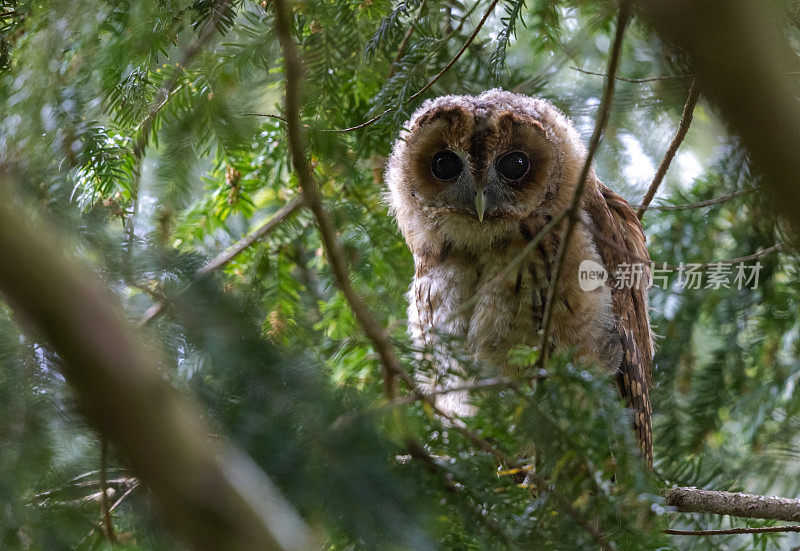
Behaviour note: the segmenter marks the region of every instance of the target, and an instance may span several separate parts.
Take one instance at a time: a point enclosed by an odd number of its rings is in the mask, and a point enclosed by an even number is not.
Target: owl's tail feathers
[[[620,391],[625,400],[627,407],[633,411],[633,429],[648,467],[652,469],[653,457],[653,446],[652,425],[651,421],[652,409],[649,393],[649,383],[643,358],[630,331],[622,330],[620,336],[622,343],[623,353],[617,380]]]

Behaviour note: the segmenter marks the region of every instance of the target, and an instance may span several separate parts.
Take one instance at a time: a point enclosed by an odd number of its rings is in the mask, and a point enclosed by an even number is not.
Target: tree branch
[[[438,73],[424,86],[400,105],[391,107],[369,120],[355,126],[343,129],[325,130],[322,131],[331,132],[344,133],[360,129],[375,123],[387,114],[396,110],[400,107],[404,106],[412,102],[432,87],[460,58],[467,49],[472,43],[488,18],[493,12],[499,0],[493,0],[470,36],[457,53],[442,70]]]
[[[788,525],[784,526],[762,527],[723,529],[697,530],[688,530],[666,529],[662,532],[669,535],[700,536],[723,535],[748,534],[787,532],[800,532],[800,525]]]
[[[617,75],[613,75],[615,79],[621,81],[632,83],[645,83],[659,81],[680,79],[689,78],[694,78],[694,74],[679,74],[677,75],[667,75],[643,78],[628,78]],[[571,66],[570,69],[586,74],[590,75],[601,76],[607,78],[609,77],[606,73],[596,72],[585,70],[577,67]]]
[[[232,0],[220,0],[212,6],[213,14],[206,23],[204,29],[186,50],[177,65],[171,77],[161,87],[147,114],[140,124],[137,129],[139,133],[132,150],[134,159],[133,174],[133,180],[130,191],[132,203],[132,207],[125,232],[127,237],[127,251],[123,260],[126,270],[126,277],[130,278],[130,264],[134,246],[135,228],[135,222],[139,208],[139,181],[141,174],[141,158],[148,143],[156,115],[165,106],[175,90],[181,75],[214,34],[225,7]]]
[[[176,87],[180,77],[187,67],[202,50],[206,44],[216,32],[217,24],[220,20],[224,10],[231,0],[218,0],[212,9],[213,14],[206,23],[203,30],[185,51],[174,71],[172,77],[165,82],[159,90],[156,97],[147,114],[137,128],[140,132],[133,148],[133,156],[138,160],[142,155],[149,140],[151,130],[157,114],[166,104]]]
[[[256,230],[239,241],[228,249],[209,261],[197,271],[197,275],[205,275],[224,267],[249,247],[267,236],[296,211],[306,204],[302,196],[299,196],[280,208],[264,223]],[[145,311],[137,324],[138,329],[144,327],[164,311],[167,302],[162,298]]]
[[[604,532],[597,526],[591,523],[585,516],[572,506],[569,500],[559,493],[554,485],[528,468],[522,468],[519,470],[526,470],[529,478],[534,481],[537,486],[551,495],[556,501],[561,509],[569,516],[606,551],[611,551],[612,549]],[[442,410],[430,396],[423,394],[417,389],[417,395],[429,404],[436,413],[446,420],[476,446],[483,451],[495,457],[500,463],[513,470],[522,467],[509,456],[489,442],[469,429],[464,422]]]
[[[223,267],[232,261],[237,256],[256,242],[268,235],[281,223],[305,204],[302,196],[298,196],[275,212],[265,223],[256,230],[207,263],[197,271],[198,275],[204,275],[217,270]]]
[[[660,164],[644,198],[636,213],[638,218],[641,220],[649,205],[656,193],[663,180],[670,165],[680,145],[684,139],[689,129],[693,117],[693,113],[700,94],[700,90],[696,83],[696,79],[693,79],[680,121],[679,127],[668,148]]]
[[[590,224],[584,224],[584,227],[597,239],[612,247],[632,261],[650,265],[660,265],[669,270],[676,270],[681,268],[679,266],[655,261],[641,257],[621,246],[605,236]],[[693,264],[695,270],[701,270],[720,265],[732,265],[760,259],[778,251],[786,245],[782,241],[755,253],[741,257],[730,259],[720,260],[704,263],[685,263],[688,264]]]
[[[553,275],[548,290],[543,319],[540,346],[539,367],[544,368],[547,360],[550,331],[553,309],[558,293],[560,279],[563,269],[570,241],[579,218],[579,210],[585,185],[590,171],[593,157],[598,147],[603,131],[608,120],[615,84],[615,77],[619,62],[625,29],[630,18],[631,5],[629,0],[622,0],[617,22],[617,27],[608,68],[608,75],[595,126],[589,145],[586,158],[578,180],[572,202],[567,215],[568,219],[559,248]]]
[[[430,80],[419,90],[401,104],[390,107],[374,117],[357,125],[351,127],[340,129],[317,129],[322,132],[341,133],[345,133],[357,130],[371,125],[379,120],[386,115],[412,102],[432,87],[445,73],[449,71],[472,43],[490,15],[492,14],[499,0],[493,0],[470,36],[457,53],[448,63],[445,67]],[[272,118],[288,124],[287,118],[275,114],[255,113],[245,113],[244,116],[255,116]],[[308,127],[308,125],[297,123],[301,126]],[[465,17],[472,13],[471,9]]]
[[[677,508],[678,512],[693,513],[707,513],[740,517],[789,521],[800,521],[800,499],[794,498],[772,497],[752,494],[705,490],[694,487],[679,487],[665,491],[665,505]]]
[[[112,519],[108,501],[107,465],[108,443],[106,437],[101,435],[100,440],[100,467],[99,472],[100,502],[103,528],[106,537],[112,545],[117,543]]]
[[[662,204],[646,206],[647,210],[672,211],[688,210],[697,208],[701,208],[725,202],[732,199],[761,190],[759,186],[734,192],[714,198],[702,201],[680,205],[666,205]],[[641,209],[643,205],[630,205],[635,209]]]
[[[337,283],[362,329],[372,343],[381,360],[383,371],[385,393],[390,400],[396,396],[395,375],[405,375],[395,355],[388,335],[353,288],[350,279],[346,262],[331,219],[323,205],[320,193],[314,180],[308,160],[305,155],[305,141],[302,134],[299,114],[300,91],[299,89],[302,69],[289,27],[288,14],[283,0],[275,0],[275,28],[285,59],[285,84],[286,88],[285,103],[288,142],[292,160],[300,185],[309,207],[316,219],[322,242]]]
[[[63,363],[63,375],[76,394],[79,406],[91,424],[115,443],[159,503],[166,522],[194,549],[254,550],[258,549],[295,550],[316,548],[309,530],[265,475],[245,455],[220,440],[210,447],[202,416],[193,403],[178,395],[164,378],[157,353],[145,346],[128,327],[119,308],[92,272],[62,252],[68,249],[54,232],[24,215],[11,193],[12,186],[0,181],[6,199],[0,205],[0,290],[17,313],[28,320],[42,338],[48,340]]]
[[[458,483],[454,480],[452,474],[441,465],[414,439],[408,439],[407,444],[410,456],[421,461],[431,474],[437,475],[444,485],[446,490],[451,493],[460,493],[465,491],[466,486]],[[467,498],[471,509],[471,513],[479,519],[493,532],[498,535],[509,545],[513,545],[513,540],[509,535],[488,513],[483,507],[472,503],[473,499]]]

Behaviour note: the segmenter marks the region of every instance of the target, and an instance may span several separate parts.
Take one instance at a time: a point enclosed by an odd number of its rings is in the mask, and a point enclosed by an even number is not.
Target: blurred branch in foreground
[[[193,549],[264,550],[313,549],[311,533],[296,513],[273,486],[269,479],[240,451],[221,444],[211,448],[198,409],[172,390],[162,375],[157,354],[143,345],[124,321],[119,309],[90,271],[65,255],[56,233],[20,213],[6,175],[0,185],[7,199],[0,203],[0,289],[14,310],[29,321],[52,346],[63,362],[65,378],[76,392],[82,412],[102,433],[119,446],[124,455],[160,503],[165,519]]]
[[[797,93],[782,75],[795,68],[788,60],[796,59],[783,38],[785,34],[770,17],[778,17],[763,5],[740,0],[721,2],[710,0],[682,0],[666,4],[652,0],[637,0],[637,5],[665,36],[686,50],[691,58],[698,84],[718,108],[723,117],[742,138],[755,163],[765,175],[766,187],[770,190],[777,208],[790,222],[795,232],[800,231],[800,188],[797,184],[797,176],[800,172],[800,110],[797,103]]]

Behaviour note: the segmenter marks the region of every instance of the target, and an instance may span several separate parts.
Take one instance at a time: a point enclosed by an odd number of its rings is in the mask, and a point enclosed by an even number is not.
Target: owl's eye
[[[435,154],[431,162],[431,171],[436,178],[443,180],[450,180],[455,178],[462,172],[463,166],[463,162],[457,154],[449,150],[444,150]]]
[[[513,151],[504,155],[497,161],[496,166],[497,170],[503,178],[513,181],[519,180],[527,174],[530,165],[528,157],[526,154],[520,151]]]

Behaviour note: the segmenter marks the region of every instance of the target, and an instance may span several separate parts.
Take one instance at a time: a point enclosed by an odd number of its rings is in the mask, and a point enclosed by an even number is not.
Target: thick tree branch
[[[689,54],[698,83],[704,93],[717,107],[734,132],[740,135],[755,164],[765,177],[765,185],[771,193],[775,205],[791,224],[795,233],[800,229],[800,187],[796,183],[800,171],[800,113],[796,87],[782,75],[797,69],[796,57],[787,44],[785,31],[778,24],[781,15],[771,12],[772,6],[743,0],[720,2],[713,0],[677,0],[667,3],[656,0],[635,0],[637,4],[663,35],[683,48]]]
[[[292,40],[287,11],[283,0],[275,0],[275,28],[285,59],[285,106],[287,125],[287,134],[292,161],[303,193],[310,209],[316,219],[322,242],[337,283],[364,332],[370,340],[379,356],[382,363],[385,394],[392,400],[396,395],[395,375],[405,375],[396,357],[388,335],[369,310],[364,302],[354,289],[350,280],[346,261],[331,218],[323,206],[321,196],[313,177],[308,159],[305,154],[305,141],[302,134],[299,115],[300,105],[300,84],[302,69],[297,51]]]
[[[688,132],[693,117],[693,113],[700,94],[700,91],[695,79],[693,79],[687,100],[684,106],[678,129],[669,146],[639,207],[637,211],[637,217],[641,220],[649,205],[656,193],[663,180],[670,165],[680,145]]]
[[[800,521],[800,499],[794,498],[772,497],[743,493],[738,493],[706,490],[693,487],[679,487],[665,491],[665,505],[677,508],[678,512],[693,513],[707,513],[740,517],[789,521]]]
[[[90,422],[117,446],[160,504],[166,521],[194,550],[314,549],[309,530],[268,479],[246,456],[221,441],[211,447],[197,407],[177,394],[163,376],[157,353],[142,344],[128,327],[119,308],[90,271],[75,260],[66,258],[56,233],[24,215],[11,194],[11,186],[0,181],[6,199],[0,205],[0,289],[10,305],[48,341],[63,362],[63,375],[77,395],[79,406]]]
[[[562,237],[552,278],[549,286],[542,325],[542,334],[539,349],[539,365],[542,369],[547,363],[550,332],[553,309],[559,289],[559,285],[570,241],[579,219],[579,210],[585,185],[590,171],[593,158],[608,120],[615,86],[615,77],[619,62],[625,29],[630,18],[631,5],[629,0],[622,0],[619,13],[616,32],[609,61],[608,74],[594,130],[590,140],[586,157],[575,190],[574,196],[567,215],[567,224]]]

